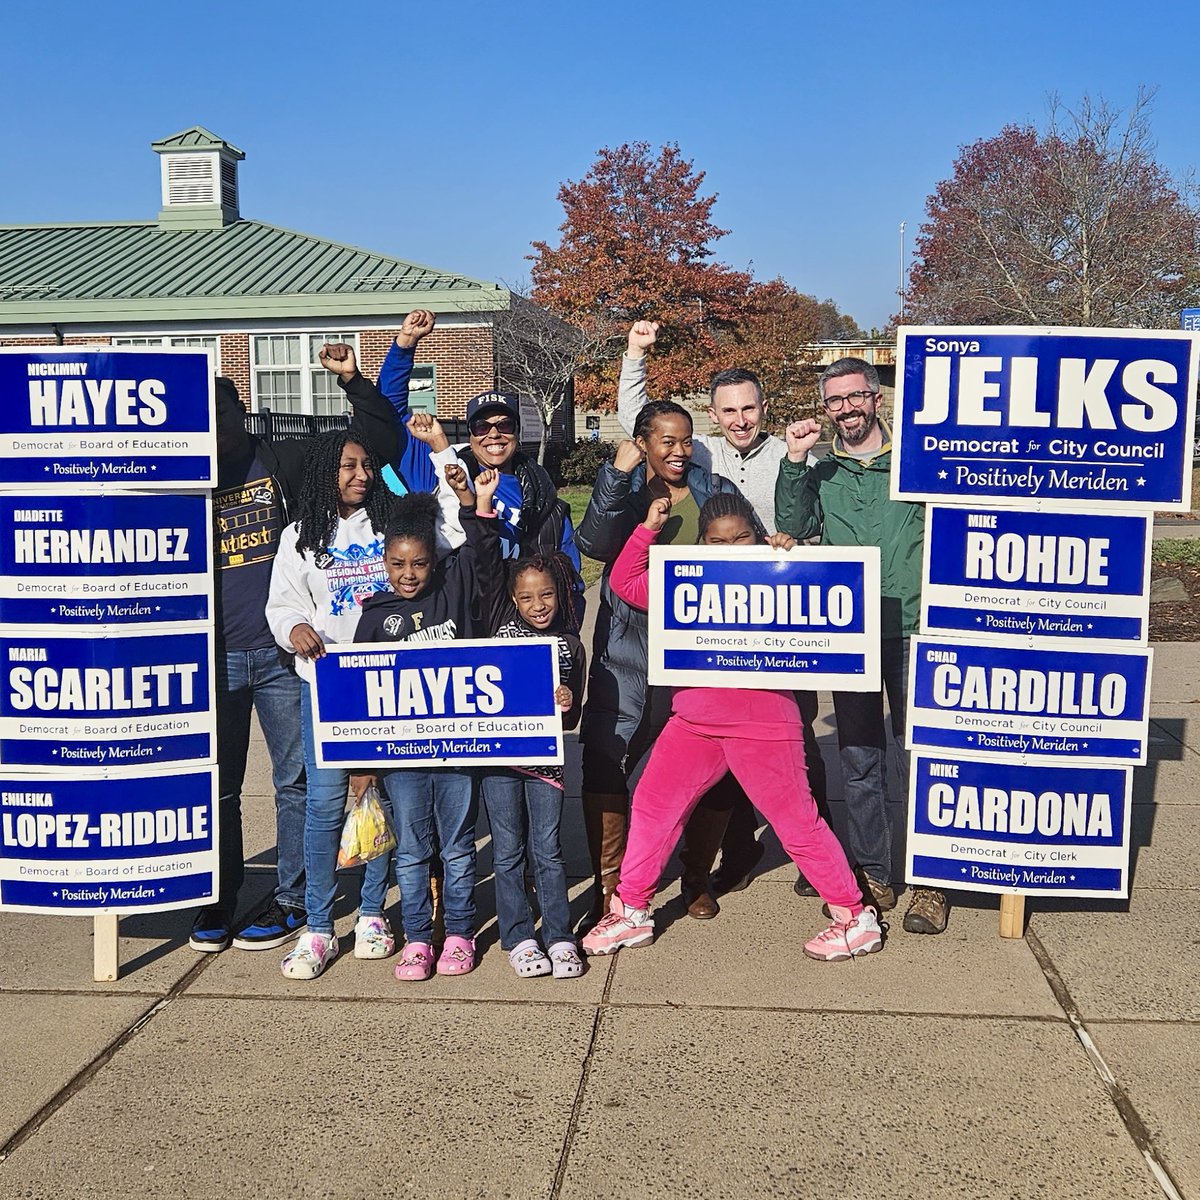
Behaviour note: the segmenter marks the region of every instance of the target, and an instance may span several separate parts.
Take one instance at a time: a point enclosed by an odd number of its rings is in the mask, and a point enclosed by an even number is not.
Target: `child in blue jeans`
[[[427,980],[435,971],[431,866],[436,853],[435,833],[445,871],[442,898],[446,936],[435,970],[442,975],[466,974],[475,966],[475,826],[478,808],[478,776],[472,768],[409,768],[383,772],[379,779],[392,807],[398,843],[394,858],[406,943],[394,973],[399,980]],[[433,642],[478,637],[486,632],[480,609],[481,586],[472,545],[465,545],[438,562],[436,539],[439,505],[431,494],[414,493],[397,500],[385,533],[384,563],[391,591],[377,594],[366,603],[355,634],[355,642]],[[374,776],[355,773],[350,782],[356,795],[361,795]],[[464,525],[476,519],[473,506],[461,514]]]
[[[496,902],[501,945],[518,977],[575,978],[585,970],[570,924],[567,880],[561,842],[564,777],[561,766],[495,767],[482,770],[482,792],[491,831]],[[579,721],[586,657],[574,626],[573,587],[575,572],[569,559],[560,553],[522,557],[503,567],[496,521],[491,520],[493,488],[477,477],[475,497],[469,491],[464,473],[447,468],[447,477],[465,511],[476,503],[478,519],[466,526],[468,541],[474,545],[485,587],[490,633],[499,638],[553,637],[557,644],[560,683],[555,696],[566,729],[574,728]],[[545,951],[534,936],[534,918],[525,884],[526,857],[531,857]]]

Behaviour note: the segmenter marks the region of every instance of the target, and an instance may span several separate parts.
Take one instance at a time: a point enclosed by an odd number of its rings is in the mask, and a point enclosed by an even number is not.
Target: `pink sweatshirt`
[[[677,687],[673,691],[672,711],[690,724],[722,737],[735,736],[764,741],[775,741],[802,737],[802,729],[797,705],[791,690],[765,690],[723,687]],[[658,534],[639,523],[615,562],[610,575],[610,586],[629,605],[642,611],[648,610],[649,581],[648,576],[649,547],[657,541]]]

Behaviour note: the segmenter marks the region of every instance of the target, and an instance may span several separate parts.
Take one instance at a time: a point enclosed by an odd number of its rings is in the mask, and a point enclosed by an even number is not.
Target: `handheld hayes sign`
[[[212,487],[216,478],[211,359],[207,352],[195,350],[66,349],[58,348],[0,348],[0,486],[94,491],[123,486],[163,490]]]
[[[108,910],[153,911],[190,906],[217,896],[218,847],[216,771],[212,767],[186,771],[117,771],[84,781],[45,775],[6,775],[0,779],[0,909],[87,914]]]
[[[1043,501],[1086,502],[1111,509],[1134,507],[1181,511],[1190,507],[1190,477],[1197,374],[1197,341],[1190,332],[990,327],[965,328],[925,327],[899,330],[892,496],[908,500],[979,499],[1031,508]]]
[[[926,514],[921,628],[925,633],[990,638],[1027,644],[1034,638],[1118,640],[1145,645],[1148,627],[1151,515],[1028,512],[1006,509],[974,509],[930,505]]]
[[[151,634],[115,632],[102,636],[40,632],[0,635],[0,766],[71,773],[115,766],[212,763],[214,754],[213,638],[208,630]]]
[[[1132,770],[1118,767],[1003,764],[949,760],[915,754],[910,764],[910,827],[907,838],[907,879],[912,883],[974,891],[1073,896],[1127,897]]]
[[[878,548],[798,547],[786,553],[766,547],[679,546],[652,546],[649,569],[649,680],[652,684],[769,689],[831,689],[843,691],[875,691],[880,687],[880,577]]]
[[[553,696],[558,683],[558,643],[551,638],[469,640],[420,644],[390,643],[330,646],[316,664],[314,730],[319,767],[375,766],[380,767],[478,765],[559,765],[563,763],[561,716]]]
[[[1101,651],[1029,649],[961,641],[950,642],[917,637],[912,640],[908,718],[909,748],[1058,761],[1084,760],[1138,765],[1146,763],[1151,650],[1110,649]]]
[[[212,618],[211,504],[204,494],[111,493],[93,496],[4,493],[0,493],[0,624],[79,627],[156,625],[166,622],[208,621]]]

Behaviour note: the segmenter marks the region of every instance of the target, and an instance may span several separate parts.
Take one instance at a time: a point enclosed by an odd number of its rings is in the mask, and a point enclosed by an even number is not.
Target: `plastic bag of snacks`
[[[393,850],[398,843],[389,817],[381,802],[376,785],[372,783],[354,803],[348,813],[343,827],[337,862],[339,869],[361,865]]]

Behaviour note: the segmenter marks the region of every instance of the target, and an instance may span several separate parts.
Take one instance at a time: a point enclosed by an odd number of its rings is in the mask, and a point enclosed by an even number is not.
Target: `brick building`
[[[410,394],[413,404],[452,422],[463,418],[467,399],[496,385],[491,314],[510,305],[504,287],[241,217],[238,172],[244,152],[198,126],[152,144],[161,162],[161,210],[154,220],[0,226],[0,345],[138,345],[201,346],[213,349],[219,372],[234,380],[249,411],[330,415],[344,411],[342,395],[316,357],[321,344],[331,339],[355,344],[363,372],[374,378],[404,315],[415,307],[436,312],[437,329],[420,344]]]

